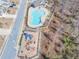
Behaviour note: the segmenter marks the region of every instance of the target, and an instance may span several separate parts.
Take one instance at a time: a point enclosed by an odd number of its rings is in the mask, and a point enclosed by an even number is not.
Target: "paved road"
[[[24,10],[25,12],[26,0],[21,0],[20,4],[20,8],[19,8],[17,16],[15,20],[16,20],[13,28],[11,34],[8,38],[7,45],[6,43],[4,51],[2,55],[3,56],[0,56],[1,59],[14,59],[16,54],[16,49],[14,48],[16,45],[16,41],[17,37],[19,34],[20,24],[21,26],[24,16],[25,13]]]

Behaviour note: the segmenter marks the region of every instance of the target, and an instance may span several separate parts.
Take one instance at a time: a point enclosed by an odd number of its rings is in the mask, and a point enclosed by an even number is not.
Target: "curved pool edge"
[[[33,7],[30,7],[29,10],[28,14],[28,18],[27,25],[32,28],[36,28],[42,26],[44,24],[45,20],[46,17],[49,13],[47,9],[42,7],[45,12],[45,15],[41,17],[41,23],[38,25],[33,25],[29,22],[31,22],[31,17],[32,19],[31,14],[32,11],[31,11]],[[38,8],[37,6],[36,8]]]

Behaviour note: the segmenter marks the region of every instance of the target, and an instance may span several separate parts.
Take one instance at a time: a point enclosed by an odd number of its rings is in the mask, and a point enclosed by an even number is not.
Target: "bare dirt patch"
[[[0,28],[5,28],[6,29],[10,28],[11,24],[13,23],[13,19],[9,18],[0,18]]]

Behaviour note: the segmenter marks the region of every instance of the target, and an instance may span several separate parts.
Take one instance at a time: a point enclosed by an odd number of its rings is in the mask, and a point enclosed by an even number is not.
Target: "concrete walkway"
[[[0,35],[8,35],[10,33],[10,29],[0,29]]]

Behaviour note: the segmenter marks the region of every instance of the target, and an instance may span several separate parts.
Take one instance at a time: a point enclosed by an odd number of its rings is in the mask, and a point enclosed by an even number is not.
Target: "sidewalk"
[[[1,27],[0,31],[0,35],[8,35],[10,33],[10,29],[2,29]]]

